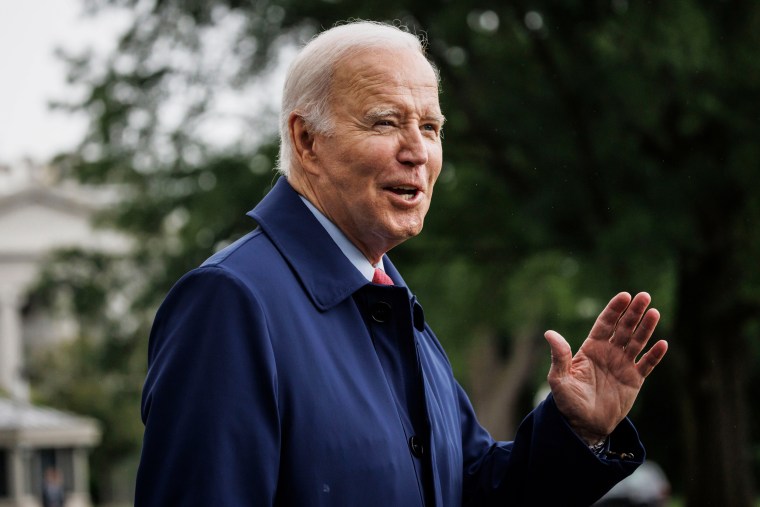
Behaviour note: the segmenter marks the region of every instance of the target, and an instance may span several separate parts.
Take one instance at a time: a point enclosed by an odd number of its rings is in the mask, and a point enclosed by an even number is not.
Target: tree
[[[416,31],[426,29],[430,55],[442,73],[442,107],[448,118],[444,142],[446,161],[424,234],[393,252],[462,375],[466,349],[476,336],[486,336],[506,352],[526,338],[530,348],[544,347],[535,337],[548,326],[581,340],[595,311],[617,290],[650,290],[664,317],[659,334],[671,338],[672,351],[645,391],[637,413],[653,453],[687,495],[688,505],[749,506],[758,464],[750,449],[757,440],[749,421],[758,411],[747,404],[750,383],[757,378],[759,354],[751,345],[758,328],[760,276],[758,265],[760,204],[757,90],[760,66],[753,53],[760,36],[760,6],[753,3],[676,0],[662,4],[647,2],[483,2],[476,7],[457,1],[340,2],[205,0],[90,0],[91,8],[125,6],[134,9],[135,21],[102,74],[85,58],[72,58],[72,78],[90,90],[85,101],[74,106],[90,113],[92,127],[78,152],[60,157],[57,163],[86,183],[119,183],[128,195],[104,220],[140,238],[130,258],[144,283],[130,297],[132,313],[148,318],[174,280],[208,254],[250,228],[241,211],[251,207],[272,184],[274,118],[264,112],[237,118],[242,126],[221,149],[212,142],[215,116],[233,91],[243,95],[275,73],[281,56],[322,28],[349,17],[400,21]],[[511,398],[523,408],[546,370],[540,367],[519,376],[526,385]],[[129,339],[145,340],[142,328]]]

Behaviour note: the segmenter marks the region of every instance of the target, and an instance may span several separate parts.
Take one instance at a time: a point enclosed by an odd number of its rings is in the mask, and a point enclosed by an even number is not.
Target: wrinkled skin
[[[375,50],[364,52],[339,64],[334,75],[331,105],[334,127],[328,135],[311,132],[297,112],[291,113],[290,122],[296,166],[291,168],[290,183],[337,226],[372,263],[376,264],[387,251],[420,232],[431,201],[433,188],[442,166],[441,129],[444,121],[439,107],[437,78],[431,66],[420,53],[410,50]]]
[[[652,298],[646,293],[639,293],[633,298],[627,293],[620,293],[612,299],[598,317],[588,336],[574,357],[567,341],[555,331],[547,331],[545,336],[551,347],[552,359],[548,380],[558,407],[579,436],[589,444],[603,440],[628,414],[645,379],[662,359],[668,348],[667,341],[658,341],[637,361],[638,357],[651,337],[660,317],[659,312],[653,308],[647,310]]]

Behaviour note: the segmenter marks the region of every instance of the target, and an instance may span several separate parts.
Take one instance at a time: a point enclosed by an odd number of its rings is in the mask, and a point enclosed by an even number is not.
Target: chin
[[[409,227],[401,230],[397,236],[401,240],[399,241],[404,241],[412,238],[418,235],[422,230],[422,226]]]
[[[418,235],[423,230],[423,219],[416,216],[414,218],[406,217],[408,219],[395,221],[391,223],[386,223],[387,227],[385,229],[386,232],[385,237],[389,239],[395,246],[405,241]]]

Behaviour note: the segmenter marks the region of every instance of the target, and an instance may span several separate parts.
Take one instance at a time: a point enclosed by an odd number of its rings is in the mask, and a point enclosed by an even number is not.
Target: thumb
[[[572,359],[572,351],[570,346],[566,340],[557,332],[549,330],[544,335],[551,348],[551,365],[549,373],[549,378],[561,378],[568,375]]]

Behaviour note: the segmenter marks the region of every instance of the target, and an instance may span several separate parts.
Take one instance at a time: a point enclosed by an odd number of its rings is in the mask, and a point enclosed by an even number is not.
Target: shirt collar
[[[299,194],[300,198],[334,241],[346,257],[362,274],[369,282],[373,280],[375,268],[384,269],[382,257],[377,265],[372,265],[356,246],[352,243],[338,227],[322,213],[307,199]]]

